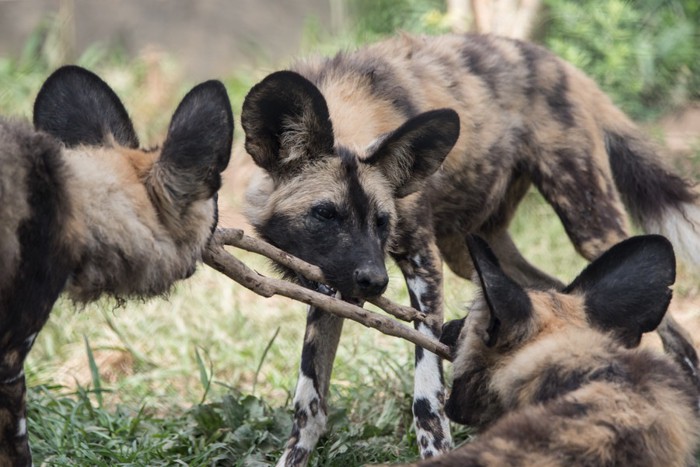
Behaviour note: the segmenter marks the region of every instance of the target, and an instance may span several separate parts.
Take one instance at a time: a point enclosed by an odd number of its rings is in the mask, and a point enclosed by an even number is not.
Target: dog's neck
[[[78,148],[64,150],[63,157],[68,173],[67,191],[72,213],[71,220],[66,225],[64,238],[77,262],[77,266],[69,281],[66,291],[77,302],[87,302],[105,294],[121,298],[133,296],[151,296],[166,293],[173,282],[190,276],[211,234],[215,205],[212,199],[193,202],[175,225],[167,220],[167,205],[160,209],[155,203],[168,203],[168,195],[155,200],[147,188],[145,172],[118,148]],[[144,157],[149,157],[149,153],[142,153]]]

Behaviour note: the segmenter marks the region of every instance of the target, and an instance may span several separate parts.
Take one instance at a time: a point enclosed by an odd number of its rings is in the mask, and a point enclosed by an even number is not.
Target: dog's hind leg
[[[277,463],[277,467],[288,467],[305,466],[321,435],[325,432],[328,412],[327,401],[331,372],[344,320],[313,306],[309,308],[302,352],[299,376],[294,398],[294,419],[292,432],[282,456]]]
[[[517,248],[509,234],[504,228],[500,230],[487,232],[479,231],[478,234],[487,240],[498,259],[503,270],[518,283],[525,287],[544,288],[553,287],[559,289],[563,288],[563,284],[555,278],[538,269],[526,260]],[[450,235],[444,235],[438,239],[438,244],[446,264],[458,275],[466,279],[471,280],[474,271],[470,256],[464,242],[465,233],[461,232]]]
[[[630,235],[619,193],[615,189],[615,184],[611,176],[606,170],[591,163],[584,150],[568,149],[553,152],[534,172],[533,180],[547,201],[553,206],[578,252],[588,260],[594,259],[613,245]],[[663,342],[665,349],[681,366],[695,385],[700,388],[700,376],[697,353],[689,336],[668,312],[657,330]],[[649,187],[640,186],[639,192]],[[599,154],[594,160],[601,159]]]

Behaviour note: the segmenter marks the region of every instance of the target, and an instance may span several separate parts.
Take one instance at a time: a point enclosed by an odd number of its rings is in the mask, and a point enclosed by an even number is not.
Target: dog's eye
[[[334,206],[327,204],[323,204],[312,207],[312,213],[314,217],[320,220],[331,220],[336,218],[337,212]]]
[[[382,229],[386,228],[388,226],[389,222],[389,215],[386,213],[380,213],[379,215],[378,213],[376,220],[376,224],[377,228]]]

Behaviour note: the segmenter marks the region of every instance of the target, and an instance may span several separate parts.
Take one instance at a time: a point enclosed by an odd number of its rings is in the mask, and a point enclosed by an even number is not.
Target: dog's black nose
[[[373,297],[381,295],[386,289],[389,279],[385,267],[368,266],[364,266],[354,270],[354,279],[360,293],[365,297]]]

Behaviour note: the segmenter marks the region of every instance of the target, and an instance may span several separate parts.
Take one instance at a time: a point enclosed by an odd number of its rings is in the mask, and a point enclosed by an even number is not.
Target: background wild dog
[[[578,252],[590,260],[630,234],[624,206],[645,231],[666,234],[685,258],[700,265],[700,212],[692,185],[670,171],[638,128],[581,72],[537,45],[493,36],[469,35],[418,37],[402,35],[356,51],[299,62],[292,69],[271,74],[251,90],[243,104],[242,119],[248,152],[265,173],[250,189],[248,219],[262,238],[322,268],[331,286],[345,298],[361,298],[382,293],[388,281],[383,259],[388,252],[405,275],[413,306],[433,316],[432,325],[418,325],[420,331],[438,337],[442,318],[442,258],[460,276],[469,279],[474,269],[463,239],[466,233],[478,233],[490,242],[505,271],[518,283],[529,286],[564,286],[524,260],[506,230],[520,201],[533,183],[556,211]],[[301,464],[325,427],[325,397],[342,322],[319,311],[310,310],[295,401],[297,412],[294,432],[283,459],[299,458]],[[442,406],[444,395],[440,362],[436,356],[417,348],[414,403],[413,407],[422,457],[447,450],[451,443]],[[674,347],[689,373],[696,373],[697,355],[681,331],[670,321],[660,327],[665,345]],[[454,108],[459,118],[452,112],[431,109]]]
[[[694,454],[700,439],[700,420],[698,412],[698,390],[669,357],[650,349],[630,348],[644,332],[651,331],[660,323],[672,296],[669,287],[675,281],[675,263],[672,246],[663,236],[653,235],[630,238],[616,245],[593,262],[563,291],[526,289],[507,276],[486,243],[480,238],[469,239],[470,249],[482,291],[464,319],[447,323],[445,333],[455,339],[454,385],[445,410],[454,421],[485,428],[476,440],[444,456],[417,463],[422,466],[515,466],[534,465],[561,466],[581,465],[612,466],[695,466]]]
[[[233,119],[226,90],[220,82],[210,81],[193,88],[184,98],[173,115],[166,140],[160,150],[142,151],[127,112],[116,95],[98,76],[76,66],[60,68],[47,79],[37,97],[34,109],[35,130],[26,122],[0,119],[0,346],[0,465],[31,465],[31,457],[27,441],[24,360],[62,289],[78,304],[106,295],[121,299],[165,294],[176,280],[190,277],[217,223],[216,194],[221,184],[220,174],[229,162],[233,131]]]

